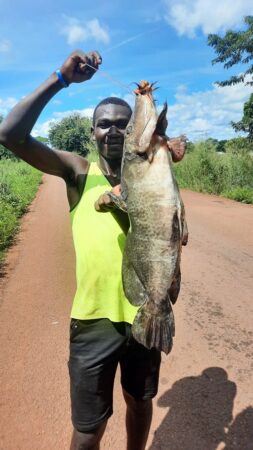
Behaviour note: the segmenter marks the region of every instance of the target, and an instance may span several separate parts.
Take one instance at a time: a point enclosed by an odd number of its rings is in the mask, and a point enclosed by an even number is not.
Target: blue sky
[[[99,50],[103,58],[103,63],[99,72],[89,82],[72,85],[67,89],[62,90],[46,107],[33,130],[33,134],[46,136],[50,122],[55,122],[71,112],[78,110],[81,114],[91,116],[95,106],[102,98],[112,95],[121,97],[132,103],[134,98],[131,93],[133,83],[142,79],[158,82],[159,89],[156,93],[157,104],[161,105],[166,99],[169,105],[168,119],[169,123],[168,134],[174,136],[184,133],[192,140],[204,139],[211,136],[219,139],[234,138],[234,132],[229,124],[231,120],[236,121],[241,118],[244,104],[253,89],[242,84],[232,87],[220,88],[214,85],[214,81],[226,79],[229,75],[240,72],[243,67],[235,67],[230,71],[224,70],[221,64],[212,66],[211,61],[215,56],[212,48],[207,45],[207,33],[222,33],[229,28],[236,29],[242,28],[243,16],[252,14],[252,0],[198,0],[116,1],[83,1],[79,0],[55,2],[48,0],[24,1],[0,0],[1,19],[0,38],[0,114],[6,115],[16,102],[33,90],[56,69],[61,65],[71,51],[80,48],[85,51]]]

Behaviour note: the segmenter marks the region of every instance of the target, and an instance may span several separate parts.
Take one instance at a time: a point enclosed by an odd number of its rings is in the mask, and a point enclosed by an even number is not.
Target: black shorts
[[[124,390],[136,399],[144,400],[153,398],[157,394],[161,353],[155,349],[149,350],[134,340],[131,334],[131,326],[127,323],[113,323],[107,319],[85,320],[72,319],[70,326],[70,355],[69,364],[72,419],[73,426],[80,432],[90,432],[95,429],[112,415],[113,393],[113,387],[116,370],[119,362],[121,369],[121,383]]]

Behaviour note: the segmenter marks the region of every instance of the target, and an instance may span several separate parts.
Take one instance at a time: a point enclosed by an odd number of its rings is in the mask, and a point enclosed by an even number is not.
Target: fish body
[[[126,202],[130,223],[130,228],[127,235],[122,264],[122,277],[125,294],[131,304],[140,306],[133,323],[132,330],[134,338],[148,348],[156,348],[167,353],[171,351],[175,331],[174,318],[171,303],[175,303],[180,287],[180,259],[183,233],[184,209],[177,184],[172,169],[172,158],[168,146],[166,136],[161,134],[162,123],[166,120],[167,105],[158,117],[152,94],[152,86],[145,82],[141,82],[136,97],[136,101],[134,111],[126,130],[122,165],[121,188],[122,199]]]

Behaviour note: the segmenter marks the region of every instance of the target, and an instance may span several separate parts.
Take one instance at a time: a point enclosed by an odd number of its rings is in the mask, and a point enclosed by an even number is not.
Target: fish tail
[[[167,354],[171,351],[173,343],[173,337],[175,334],[174,316],[171,306],[167,313],[160,316],[152,314],[148,311],[147,303],[139,309],[132,326],[132,332],[133,336],[136,340],[147,348],[155,348]]]

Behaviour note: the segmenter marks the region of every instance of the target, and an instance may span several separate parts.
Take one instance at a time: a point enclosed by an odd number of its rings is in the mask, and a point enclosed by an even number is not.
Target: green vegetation
[[[244,107],[243,112],[244,110],[243,116],[241,120],[237,122],[231,122],[232,126],[235,130],[237,132],[242,131],[246,133],[249,140],[253,141],[253,95],[252,93],[248,101],[244,105]]]
[[[19,225],[19,219],[27,209],[28,204],[32,201],[36,192],[41,179],[41,173],[24,162],[20,161],[14,161],[6,159],[2,159],[0,162],[0,262],[3,260],[4,252],[13,239]]]
[[[227,31],[224,37],[221,37],[215,34],[209,34],[208,39],[208,45],[212,46],[218,56],[213,60],[213,64],[218,63],[224,63],[224,68],[228,69],[237,64],[246,64],[247,68],[244,73],[234,76],[225,81],[217,82],[218,85],[223,86],[232,85],[244,81],[246,76],[249,75],[250,79],[247,84],[253,85],[252,75],[253,73],[253,65],[251,62],[253,59],[253,16],[247,16],[244,18],[245,26],[245,30],[236,32],[231,30]]]
[[[246,138],[229,139],[225,144],[225,153],[217,153],[215,144],[210,138],[209,140],[190,145],[191,150],[180,163],[174,166],[177,179],[181,188],[187,188],[196,191],[217,194],[242,202],[249,203],[253,203],[253,158],[251,145]]]
[[[224,63],[224,68],[228,69],[237,64],[246,64],[246,70],[238,75],[234,75],[227,80],[216,82],[219,86],[230,86],[244,81],[248,85],[253,86],[253,66],[252,62],[253,58],[253,16],[247,16],[244,18],[245,26],[245,30],[236,32],[228,30],[223,38],[215,34],[209,34],[208,39],[208,45],[212,46],[218,56],[212,61],[213,64],[220,63]],[[230,122],[236,132],[242,131],[247,133],[247,138],[253,142],[253,94],[250,95],[249,101],[244,104],[244,112],[241,120],[237,122]]]
[[[0,160],[2,159],[9,158],[7,159],[17,160],[18,158],[10,151],[2,145],[0,143]],[[3,120],[3,116],[1,114],[0,117],[0,125]]]
[[[56,124],[52,124],[50,128],[49,135],[49,140],[53,147],[59,149],[77,153],[85,157],[89,152],[94,152],[96,148],[94,143],[91,139],[91,134],[92,120],[88,118],[83,117],[79,114],[73,114],[66,117]]]

